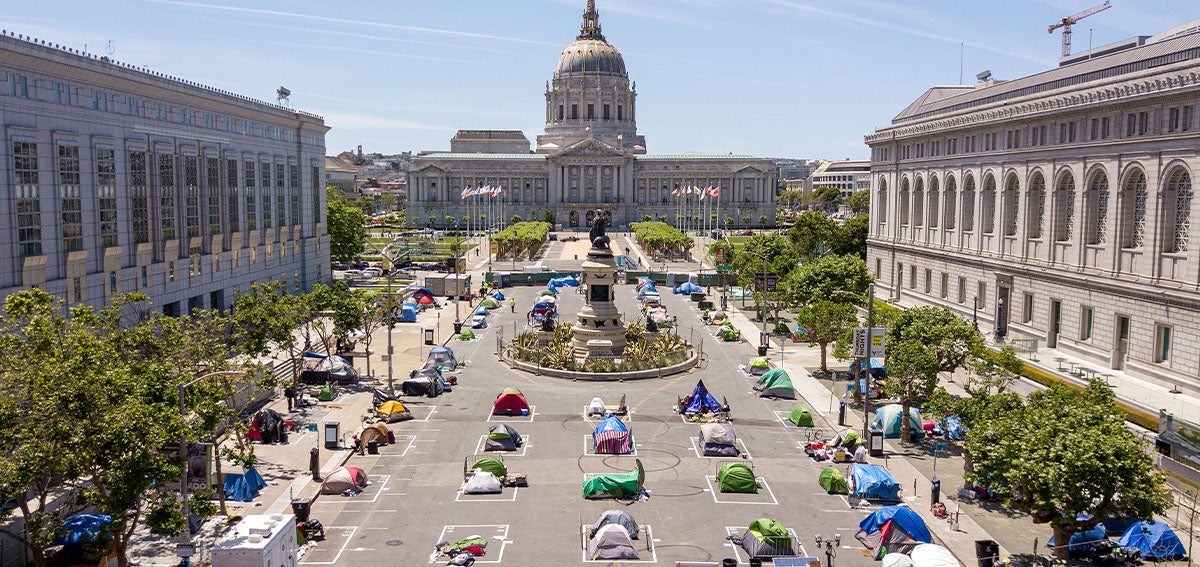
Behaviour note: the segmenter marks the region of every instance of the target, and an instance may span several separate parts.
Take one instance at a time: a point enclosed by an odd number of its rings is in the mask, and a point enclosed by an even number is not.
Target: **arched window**
[[[956,226],[956,204],[956,182],[954,177],[948,176],[946,180],[946,186],[944,200],[945,204],[944,209],[945,229],[950,230],[954,230]]]
[[[877,212],[871,216],[876,218],[877,225],[885,225],[888,211],[888,193],[886,180],[881,177],[879,181],[879,188],[877,192],[877,199],[876,204]]]
[[[996,195],[996,187],[994,177],[989,174],[985,178],[982,190],[982,232],[985,234],[993,234],[995,231]]]
[[[1039,172],[1035,172],[1030,181],[1027,198],[1027,223],[1028,221],[1027,233],[1029,239],[1038,239],[1042,238],[1042,227],[1044,218],[1045,206],[1045,184],[1043,175]]]
[[[1165,220],[1164,225],[1170,230],[1164,251],[1174,253],[1187,252],[1190,233],[1190,212],[1192,196],[1192,191],[1189,172],[1184,167],[1178,167],[1168,176],[1164,191]]]
[[[924,186],[923,179],[918,177],[915,182],[913,193],[913,223],[915,227],[921,227],[924,223]]]
[[[901,226],[908,226],[910,221],[909,217],[910,207],[910,195],[908,179],[904,178],[901,182],[899,198],[900,198],[899,222]]]
[[[1145,221],[1147,194],[1146,179],[1144,173],[1140,170],[1133,170],[1127,179],[1121,191],[1121,209],[1122,221],[1121,248],[1141,248],[1144,243]]]
[[[963,232],[974,232],[974,223],[976,196],[975,184],[972,176],[968,175],[964,181],[962,212],[963,228]]]
[[[1007,179],[1003,193],[1002,205],[1003,207],[1003,217],[1002,221],[1003,231],[1003,236],[1016,236],[1017,221],[1019,208],[1019,181],[1015,175],[1010,175]]]
[[[1099,172],[1092,177],[1085,196],[1086,219],[1088,223],[1086,231],[1086,243],[1092,245],[1099,245],[1107,242],[1107,221],[1109,202],[1109,190],[1107,177],[1105,173]]]
[[[1054,193],[1053,205],[1054,240],[1058,242],[1068,242],[1072,240],[1074,228],[1074,214],[1075,186],[1072,174],[1066,171],[1060,178]]]
[[[931,228],[936,228],[939,226],[940,212],[940,201],[939,182],[936,177],[931,177],[930,181],[929,200],[929,223]]]

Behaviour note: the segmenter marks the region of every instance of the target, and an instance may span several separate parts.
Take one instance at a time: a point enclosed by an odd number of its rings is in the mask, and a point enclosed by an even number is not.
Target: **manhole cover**
[[[385,542],[385,545],[388,546],[394,547],[403,545],[403,541],[401,540],[395,539],[393,540],[389,540]]]

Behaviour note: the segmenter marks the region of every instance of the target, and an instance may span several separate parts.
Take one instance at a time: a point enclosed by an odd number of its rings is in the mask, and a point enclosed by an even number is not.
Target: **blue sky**
[[[521,129],[532,141],[544,126],[544,91],[560,51],[577,35],[585,0],[391,0],[383,2],[308,0],[123,0],[119,2],[47,0],[0,3],[0,28],[103,55],[111,40],[114,59],[265,100],[273,100],[276,86],[288,86],[294,107],[323,116],[332,128],[326,139],[330,155],[362,145],[367,152],[445,150],[457,129]],[[596,0],[605,35],[622,53],[638,91],[638,125],[651,153],[749,153],[762,156],[838,159],[867,157],[863,136],[883,125],[931,85],[958,83],[963,43],[963,82],[974,82],[975,73],[989,68],[996,78],[1016,78],[1057,65],[1061,36],[1046,34],[1047,24],[1097,3],[1092,0]],[[1074,27],[1074,51],[1105,44],[1135,35],[1151,35],[1200,16],[1197,0],[1113,0],[1114,7],[1082,21]]]

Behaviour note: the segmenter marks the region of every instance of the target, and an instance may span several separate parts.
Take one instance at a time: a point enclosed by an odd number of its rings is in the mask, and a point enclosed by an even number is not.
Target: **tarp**
[[[479,316],[486,316],[488,312],[488,310],[486,307],[480,306],[473,313],[474,315]]]
[[[856,534],[856,538],[861,539],[872,553],[873,560],[879,560],[888,555],[909,553],[917,546],[924,543],[912,536],[894,520],[886,520],[877,531],[866,535],[861,531]]]
[[[681,410],[684,415],[694,415],[699,413],[708,412],[716,413],[721,411],[722,407],[715,397],[708,392],[701,379],[694,389],[690,400],[686,406]]]
[[[573,276],[567,276],[563,277],[550,279],[547,285],[548,289],[557,293],[561,288],[569,286],[571,287],[575,287],[579,285],[579,281]]]
[[[415,370],[410,374],[410,378],[401,383],[401,390],[405,395],[435,397],[443,393],[446,389],[443,377],[436,367],[432,366],[427,363],[425,367]]]
[[[389,423],[414,419],[411,413],[402,402],[394,400],[389,400],[379,405],[375,410],[378,417]]]
[[[757,493],[758,489],[753,471],[747,464],[739,462],[732,462],[722,466],[719,470],[716,477],[719,491],[725,493]]]
[[[731,425],[724,423],[705,423],[700,426],[699,438],[702,443],[709,444],[733,445],[736,441],[736,435],[734,429]]]
[[[881,566],[884,567],[916,567],[915,566],[911,558],[906,554],[897,552],[898,553],[890,553],[884,556],[881,561]],[[955,567],[959,567],[956,563]]]
[[[1074,533],[1069,537],[1068,548],[1071,553],[1090,553],[1093,549],[1094,544],[1102,540],[1107,539],[1108,535],[1107,530],[1102,523],[1096,525],[1092,529]],[[1052,535],[1047,541],[1046,546],[1052,548],[1057,546],[1056,538]],[[1088,520],[1092,516],[1087,516]]]
[[[470,323],[472,328],[480,329],[488,327],[487,322],[486,314],[477,314],[472,316]]]
[[[900,415],[903,407],[899,404],[889,404],[875,410],[874,418],[872,422],[872,428],[881,429],[885,438],[899,438],[901,433],[901,422]],[[909,417],[911,429],[915,434],[923,434],[922,421],[919,409],[910,406]]]
[[[635,469],[627,473],[604,474],[585,479],[582,485],[583,498],[590,498],[610,496],[625,499],[636,497],[641,490],[645,480],[644,468],[639,458],[635,463]]]
[[[610,416],[597,425],[592,434],[593,438],[594,450],[596,454],[627,454],[632,452],[631,434],[625,423],[615,416]]]
[[[502,393],[497,396],[493,406],[492,415],[527,415],[530,408],[523,395],[520,391],[515,388],[506,388]]]
[[[522,439],[519,433],[513,428],[506,424],[497,424],[492,425],[486,438],[484,449],[486,451],[515,451],[522,443]]]
[[[227,500],[242,502],[252,502],[256,494],[262,489],[267,487],[265,480],[255,468],[251,467],[242,473],[225,472],[223,486]]]
[[[782,368],[775,368],[766,372],[758,379],[754,389],[759,391],[760,397],[771,397],[785,399],[795,399],[794,387],[790,378],[786,371]]]
[[[494,457],[483,457],[475,461],[470,468],[472,470],[480,469],[488,472],[499,478],[504,478],[507,474],[507,469],[502,460]]]
[[[914,547],[910,553],[908,554],[914,567],[958,567],[961,565],[954,556],[947,548],[931,543],[923,543]]]
[[[1122,535],[1118,542],[1120,547],[1135,547],[1139,549],[1143,558],[1162,559],[1180,557],[1186,554],[1186,550],[1176,534],[1165,521],[1146,522],[1142,521],[1129,527]]]
[[[398,322],[416,322],[417,308],[415,305],[405,303],[401,305],[399,319],[398,317]]]
[[[635,288],[637,292],[651,291],[655,291],[656,287],[652,279],[645,276],[643,276],[638,278]]]
[[[107,528],[111,523],[111,517],[107,515],[87,514],[76,514],[66,518],[62,525],[62,534],[55,540],[53,544],[72,545],[81,545],[95,540],[106,532],[111,531]]]
[[[788,420],[798,427],[814,427],[814,421],[809,411],[803,407],[796,407],[791,413]]]
[[[491,295],[492,298],[498,301],[501,301],[505,299],[505,297],[503,293],[499,291],[494,291]]]
[[[457,369],[458,363],[451,348],[443,346],[436,346],[431,348],[427,358],[427,364],[432,361],[438,366],[445,366],[452,370]]]
[[[494,474],[488,471],[480,469],[475,469],[469,479],[464,483],[463,490],[463,494],[494,494],[502,492],[502,485],[499,478]]]
[[[931,535],[925,523],[917,513],[906,506],[887,506],[875,511],[862,520],[859,525],[859,529],[868,535],[879,531],[887,521],[893,520],[909,534],[914,539],[923,543],[928,543],[932,541]],[[863,466],[855,464],[854,469]]]
[[[624,559],[635,560],[639,559],[638,552],[625,528],[615,524],[609,524],[601,527],[589,541],[587,546],[588,556],[592,560],[611,560]]]
[[[594,524],[588,535],[589,538],[594,537],[598,530],[606,525],[620,525],[625,529],[631,539],[638,539],[639,527],[632,515],[625,511],[621,510],[608,510],[601,514],[601,515]]]
[[[944,429],[947,439],[954,441],[960,441],[964,439],[964,430],[960,418],[956,416],[948,416],[945,420],[944,425]]]
[[[803,340],[808,336],[808,329],[799,325],[795,325],[790,330],[790,338],[795,342]]]
[[[893,501],[899,500],[900,486],[886,469],[874,465],[857,463],[852,466],[851,479],[851,489],[853,494],[860,498]]]
[[[703,293],[703,288],[696,284],[691,282],[684,282],[675,288],[674,293],[681,295],[689,295],[695,293]]]
[[[848,494],[849,490],[847,480],[840,470],[834,466],[829,466],[822,470],[819,476],[819,483],[829,494]]]
[[[870,372],[873,378],[878,379],[887,379],[887,374],[885,366],[878,358],[869,358],[869,364]],[[861,360],[856,360],[850,364],[849,369],[853,374],[861,365]]]
[[[361,468],[353,467],[339,467],[327,475],[322,484],[322,494],[338,494],[351,489],[359,491],[366,487],[368,483],[367,477],[365,473]]]
[[[792,543],[792,539],[789,535],[786,527],[778,521],[770,518],[760,518],[751,523],[749,527],[742,537],[742,546],[751,557],[771,557],[796,555]]]

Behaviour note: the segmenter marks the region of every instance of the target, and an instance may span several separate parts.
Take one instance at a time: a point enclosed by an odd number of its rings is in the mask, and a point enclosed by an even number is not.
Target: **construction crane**
[[[1048,33],[1053,33],[1057,29],[1062,28],[1062,57],[1066,57],[1070,55],[1071,51],[1071,26],[1082,19],[1107,9],[1111,7],[1111,0],[1106,0],[1103,4],[1089,8],[1067,17],[1061,19],[1058,23],[1048,26]]]

